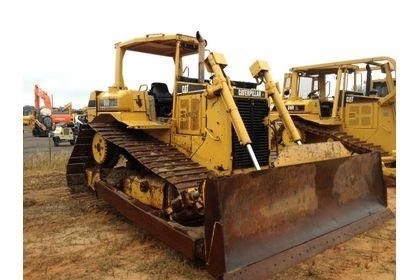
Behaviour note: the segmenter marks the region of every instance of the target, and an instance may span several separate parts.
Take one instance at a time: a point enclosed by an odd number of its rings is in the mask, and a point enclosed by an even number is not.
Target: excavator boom
[[[40,99],[42,99],[44,103],[44,107],[50,109],[52,109],[52,103],[50,98],[47,92],[42,89],[37,85],[36,84],[34,88],[35,102],[35,107],[36,109],[40,109]]]

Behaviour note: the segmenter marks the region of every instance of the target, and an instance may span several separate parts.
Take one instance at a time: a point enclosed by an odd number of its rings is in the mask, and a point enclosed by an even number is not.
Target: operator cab
[[[148,93],[149,95],[153,96],[155,104],[156,117],[167,117],[171,116],[173,103],[172,102],[172,96],[170,92],[166,83],[156,82],[155,82],[151,84],[151,87]]]

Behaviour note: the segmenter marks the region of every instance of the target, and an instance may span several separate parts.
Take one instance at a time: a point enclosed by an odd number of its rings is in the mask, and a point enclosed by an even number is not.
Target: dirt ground
[[[91,196],[72,198],[67,191],[65,180],[65,163],[62,167],[55,171],[34,172],[25,171],[23,181],[23,271],[24,279],[198,279],[212,279],[203,267],[186,259],[180,254],[169,248],[149,234],[133,224],[103,202]],[[346,242],[335,246],[277,275],[272,279],[396,279],[396,223],[395,218],[385,223],[357,236]],[[388,188],[389,207],[395,214],[395,188]]]
[[[201,267],[185,259],[178,253],[170,249],[136,226],[103,203],[97,203],[94,198],[86,197],[72,199],[66,191],[64,171],[24,177],[24,230],[24,261],[23,265],[24,279],[211,279],[208,273]],[[273,279],[395,279],[396,266],[395,241],[395,218],[342,244],[336,246],[278,275]],[[388,188],[390,207],[395,212],[395,188]]]

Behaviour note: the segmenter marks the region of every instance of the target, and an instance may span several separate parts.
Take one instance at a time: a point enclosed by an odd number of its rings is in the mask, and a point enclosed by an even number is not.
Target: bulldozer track
[[[87,166],[92,166],[93,158],[91,149],[93,137],[96,133],[100,133],[104,138],[128,158],[138,163],[149,171],[175,187],[179,192],[187,188],[200,186],[203,181],[207,178],[210,172],[207,168],[201,166],[170,145],[158,140],[139,130],[129,129],[123,124],[118,122],[92,122],[81,127],[77,140],[67,166],[67,183],[71,193],[79,193],[88,190],[86,186],[86,176],[85,171]]]
[[[352,152],[357,153],[366,153],[374,151],[380,152],[381,156],[385,156],[389,154],[382,149],[381,145],[376,145],[372,143],[369,143],[339,130],[335,128],[327,128],[316,125],[306,121],[300,120],[294,118],[294,122],[296,127],[304,132],[313,134],[321,137],[326,140],[327,139],[334,139],[335,141],[339,141],[348,149]]]

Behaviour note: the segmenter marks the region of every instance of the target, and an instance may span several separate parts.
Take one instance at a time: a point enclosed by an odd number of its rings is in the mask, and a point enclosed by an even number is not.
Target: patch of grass
[[[116,267],[120,266],[117,261],[116,261],[112,255],[111,255],[98,259],[97,263],[100,270],[101,271],[106,273],[110,273],[110,271],[113,275],[113,271]]]
[[[23,160],[23,171],[25,176],[40,173],[50,172],[55,171],[63,171],[64,173],[70,155],[68,151],[64,151],[60,152],[56,152],[51,154],[47,153],[36,153],[24,155]]]

